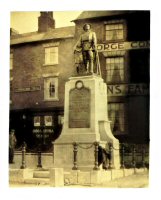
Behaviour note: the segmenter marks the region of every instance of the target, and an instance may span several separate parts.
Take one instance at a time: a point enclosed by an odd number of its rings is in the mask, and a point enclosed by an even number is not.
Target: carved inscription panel
[[[69,94],[69,128],[90,128],[90,90],[86,88],[82,87],[84,88],[78,89],[76,88],[71,90]]]

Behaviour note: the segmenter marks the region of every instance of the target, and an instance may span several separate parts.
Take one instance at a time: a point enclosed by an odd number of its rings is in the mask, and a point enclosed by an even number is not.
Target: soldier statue
[[[98,63],[97,43],[97,40],[95,32],[91,31],[91,25],[89,24],[84,24],[83,28],[84,32],[80,37],[80,38],[77,43],[74,50],[75,55],[77,52],[81,52],[82,55],[83,64],[85,68],[86,73],[89,74],[89,73],[92,74],[94,73],[94,65],[96,61],[95,61],[96,59]],[[79,72],[78,68],[77,70],[77,74]],[[79,62],[80,66],[82,63],[80,62]],[[98,68],[97,70],[96,74],[98,72]],[[78,62],[77,63],[78,65]]]

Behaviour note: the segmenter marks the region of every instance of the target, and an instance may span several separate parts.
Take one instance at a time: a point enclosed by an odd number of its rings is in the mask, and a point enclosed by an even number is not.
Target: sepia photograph
[[[149,131],[150,107],[150,10],[86,10],[84,11],[14,11],[10,12],[11,21],[10,26],[10,95],[8,160],[9,164],[9,187],[28,187],[101,188],[149,188],[149,150],[150,136]]]

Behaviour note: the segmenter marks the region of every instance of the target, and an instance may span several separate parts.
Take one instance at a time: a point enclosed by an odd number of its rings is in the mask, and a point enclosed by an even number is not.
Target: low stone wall
[[[148,169],[143,168],[139,169],[135,168],[137,169],[120,169],[106,170],[108,171],[102,170],[98,170],[86,171],[86,172],[78,170],[73,170],[69,172],[65,172],[64,175],[64,184],[67,185],[73,185],[78,184],[82,185],[87,184],[91,185],[92,184],[99,184],[106,183],[109,181],[125,177],[125,176],[129,176],[135,174],[135,173],[139,173],[143,172]]]
[[[143,172],[147,170],[146,168],[137,169],[124,169],[114,170],[116,169],[104,171],[106,170],[100,170],[82,171],[78,170],[64,171],[63,168],[50,168],[48,171],[49,173],[47,177],[43,174],[43,178],[41,175],[41,169],[39,172],[39,176],[41,177],[35,179],[33,176],[34,170],[32,169],[10,169],[9,172],[9,179],[10,183],[26,183],[27,180],[31,184],[43,183],[45,182],[48,186],[55,187],[61,187],[65,185],[100,185],[108,182],[112,180],[118,179],[135,174],[138,174]]]
[[[38,163],[38,157],[37,153],[26,153],[26,168],[35,169],[37,167]],[[44,168],[52,168],[54,163],[53,157],[53,153],[43,153],[41,154],[42,166]],[[9,165],[10,168],[13,169],[20,169],[20,168],[22,164],[22,152],[15,152],[14,159],[14,163]]]
[[[33,169],[10,169],[9,172],[9,182],[11,183],[15,183],[13,182],[18,183],[23,183],[26,178],[32,178],[33,176]]]

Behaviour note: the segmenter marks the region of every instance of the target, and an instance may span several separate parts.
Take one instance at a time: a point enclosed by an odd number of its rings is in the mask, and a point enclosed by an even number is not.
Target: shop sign
[[[37,91],[41,90],[41,86],[30,86],[32,87],[19,88],[15,88],[15,90],[14,91],[18,93],[19,92],[30,92]]]
[[[54,129],[42,129],[44,130],[40,129],[36,128],[38,129],[33,129],[33,134],[37,137],[35,138],[40,138],[38,139],[43,138],[49,138],[50,134],[53,134],[54,133]]]
[[[107,92],[108,96],[121,96],[136,95],[148,95],[149,93],[149,88],[147,84],[119,84],[115,85],[107,85]]]
[[[150,48],[150,41],[133,41],[131,42],[115,42],[111,43],[99,44],[97,45],[97,49],[99,52],[108,51],[126,50],[137,49],[143,49]]]

